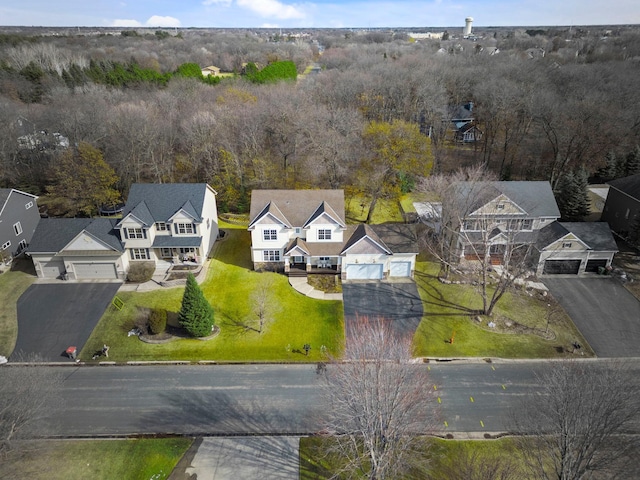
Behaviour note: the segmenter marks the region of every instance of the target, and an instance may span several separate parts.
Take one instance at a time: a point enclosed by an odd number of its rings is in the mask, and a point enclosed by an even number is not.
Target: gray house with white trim
[[[0,261],[9,262],[11,259],[24,251],[29,244],[40,219],[37,203],[37,196],[15,189],[3,188],[0,191]]]

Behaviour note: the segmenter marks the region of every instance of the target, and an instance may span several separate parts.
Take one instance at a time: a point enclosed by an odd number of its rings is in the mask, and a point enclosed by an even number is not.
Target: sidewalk
[[[315,289],[307,283],[307,277],[289,277],[289,282],[292,287],[297,291],[302,294],[311,298],[323,300],[335,300],[342,301],[343,297],[342,293],[326,293]]]

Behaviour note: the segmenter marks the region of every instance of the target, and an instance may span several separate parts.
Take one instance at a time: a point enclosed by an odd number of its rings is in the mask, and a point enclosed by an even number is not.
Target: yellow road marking
[[[492,370],[495,371],[495,367],[493,366],[491,366]]]
[[[485,426],[483,422],[484,421],[480,421],[481,426],[484,428]]]
[[[439,396],[437,399],[438,403],[441,403],[441,399]]]
[[[433,386],[434,390],[437,390],[437,386],[434,384]]]
[[[503,390],[506,390],[506,386],[503,384],[502,386]]]
[[[445,427],[448,427],[448,423],[449,422],[445,421],[444,422]]]
[[[471,395],[470,400],[473,404],[474,403],[474,399]]]

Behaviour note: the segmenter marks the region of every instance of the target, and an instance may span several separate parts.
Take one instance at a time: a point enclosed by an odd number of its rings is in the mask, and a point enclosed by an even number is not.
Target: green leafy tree
[[[47,187],[47,195],[45,199],[45,203],[53,213],[72,217],[78,215],[91,216],[97,213],[99,206],[115,204],[120,201],[120,193],[114,188],[119,179],[112,167],[108,165],[100,151],[88,143],[82,142],[75,148],[68,149],[60,158],[53,170],[53,184]]]
[[[557,203],[561,213],[562,220],[572,222],[581,221],[589,214],[588,178],[586,172],[582,167],[575,172],[571,171],[563,175],[559,180],[555,194]]]
[[[214,323],[214,314],[213,309],[204,296],[202,291],[197,283],[193,274],[189,273],[182,301],[182,305],[179,314],[179,321],[181,326],[191,335],[195,337],[203,337],[211,334]]]
[[[363,136],[365,143],[369,148],[371,155],[361,161],[363,183],[361,187],[362,191],[371,198],[367,220],[367,224],[371,221],[377,202],[381,198],[396,199],[414,183],[416,177],[424,177],[430,173],[433,161],[430,139],[420,132],[418,125],[395,119],[392,123],[373,121],[365,129]]]

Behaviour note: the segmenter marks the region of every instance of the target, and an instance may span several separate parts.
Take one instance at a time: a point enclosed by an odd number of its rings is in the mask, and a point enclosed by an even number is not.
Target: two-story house
[[[33,195],[14,189],[2,188],[0,191],[0,261],[5,263],[10,262],[12,258],[21,253],[29,244],[40,219],[37,203],[37,197]]]
[[[215,197],[216,193],[208,184],[185,184],[132,184],[122,215],[122,219],[115,226],[130,262],[154,261],[157,271],[168,269],[173,262],[184,261],[200,264],[206,259],[218,235],[218,221]]]
[[[536,240],[538,231],[561,217],[549,182],[541,181],[501,181],[499,182],[460,182],[456,188],[455,199],[447,205],[443,205],[443,210],[453,204],[453,209],[458,211],[448,215],[458,215],[459,229],[458,244],[460,257],[472,260],[486,254],[487,247],[493,264],[500,264],[508,248],[533,244]]]
[[[42,278],[64,278],[72,280],[91,279],[125,279],[130,266],[137,262],[154,262],[157,273],[165,273],[173,264],[185,262],[200,264],[205,261],[218,235],[218,223],[215,192],[208,184],[132,184],[121,219],[105,218],[83,219],[42,219],[26,252],[32,257],[38,276]]]
[[[609,224],[612,230],[624,237],[629,237],[640,236],[640,174],[636,174],[630,176],[613,180],[609,182],[610,186],[607,196],[601,219]]]
[[[394,229],[387,226],[347,225],[345,219],[344,191],[340,190],[254,190],[252,193],[249,230],[251,234],[251,256],[255,269],[282,271],[288,274],[304,273],[340,273],[344,280],[363,279],[379,280],[393,276],[411,277],[415,269],[415,257],[418,252],[414,226],[401,225]]]

